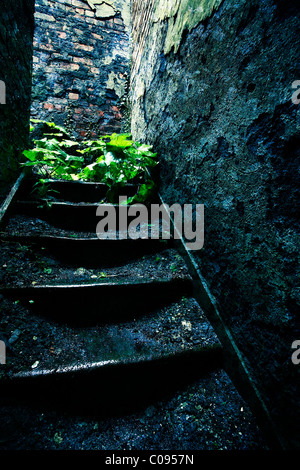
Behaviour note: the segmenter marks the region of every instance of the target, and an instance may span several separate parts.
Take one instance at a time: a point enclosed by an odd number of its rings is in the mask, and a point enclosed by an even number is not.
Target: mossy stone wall
[[[300,21],[298,1],[268,0],[225,0],[221,2],[149,0],[144,2],[133,1],[133,36],[134,42],[131,86],[132,106],[132,130],[134,138],[153,144],[161,159],[161,193],[167,203],[196,203],[205,205],[205,241],[203,249],[193,253],[226,324],[231,331],[282,439],[289,447],[297,444],[297,389],[299,366],[292,364],[292,341],[300,339],[297,317],[299,310],[299,292],[296,279],[299,262],[299,181],[300,105],[293,98],[293,83],[300,79],[299,62]],[[142,18],[145,23],[143,35],[138,31]]]

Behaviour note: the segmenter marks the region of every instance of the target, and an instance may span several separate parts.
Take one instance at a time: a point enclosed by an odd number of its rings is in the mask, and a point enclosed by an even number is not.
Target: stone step
[[[241,397],[228,376],[223,369],[204,369],[203,361],[199,367],[198,356],[190,356],[188,361],[178,361],[175,375],[170,363],[157,375],[158,369],[150,367],[152,363],[142,364],[148,371],[139,380],[132,382],[131,378],[138,378],[140,370],[136,367],[119,368],[118,373],[98,381],[96,386],[83,385],[70,388],[61,386],[23,387],[26,394],[18,392],[12,385],[4,398],[2,393],[0,443],[8,449],[28,450],[28,441],[32,442],[31,449],[90,450],[102,449],[109,450],[132,449],[136,452],[146,450],[161,454],[171,450],[179,456],[186,452],[191,456],[202,450],[244,450],[261,450],[267,448],[249,407]],[[56,432],[63,442],[57,446],[53,438]]]
[[[8,343],[12,345],[12,355],[8,349],[7,369],[1,380],[1,390],[22,387],[22,394],[31,391],[37,394],[37,387],[53,390],[57,387],[67,389],[74,386],[85,389],[93,396],[95,389],[111,388],[118,380],[123,387],[123,381],[130,380],[132,389],[139,387],[145,390],[145,385],[151,382],[155,389],[167,387],[175,381],[188,381],[197,376],[199,372],[220,366],[222,359],[221,344],[197,303],[192,297],[184,298],[167,306],[159,308],[146,317],[138,317],[122,323],[107,323],[90,327],[76,327],[54,322],[32,313],[30,309],[3,297],[0,302],[4,321],[7,325],[6,332]],[[11,324],[19,327],[11,333]]]
[[[150,254],[156,254],[156,258],[159,258],[161,252],[172,246],[172,240],[139,239],[135,240],[128,238],[114,240],[114,239],[99,240],[94,234],[86,233],[82,237],[83,233],[63,231],[64,236],[50,235],[45,235],[39,234],[35,235],[33,231],[26,234],[17,231],[12,233],[5,231],[0,236],[1,244],[9,246],[14,244],[25,249],[29,247],[35,250],[39,256],[47,255],[61,261],[73,266],[81,267],[81,266],[98,268],[109,267],[123,264]],[[57,230],[53,230],[53,233],[61,233]]]
[[[37,285],[25,287],[0,287],[0,294],[30,307],[33,312],[52,318],[58,321],[81,325],[100,323],[107,321],[123,321],[136,315],[146,314],[160,305],[164,305],[183,296],[192,295],[192,280],[185,278],[178,279],[128,282],[124,281],[89,284],[57,285]]]
[[[159,253],[144,255],[139,258],[122,263],[103,269],[103,265],[99,262],[97,267],[87,269],[86,264],[75,267],[73,263],[64,263],[58,253],[49,254],[47,250],[35,244],[26,244],[14,241],[6,241],[0,240],[0,264],[2,268],[0,276],[0,286],[7,286],[22,287],[36,285],[53,285],[92,284],[111,281],[118,282],[138,282],[142,280],[172,280],[181,278],[191,279],[188,269],[183,259],[175,249],[166,249]],[[73,258],[78,257],[74,251]],[[116,256],[112,251],[111,256]],[[86,238],[83,242],[89,242]]]
[[[75,238],[92,238],[105,239],[104,237],[98,237],[95,230],[90,232],[86,231],[70,230],[55,226],[43,219],[29,215],[13,214],[0,232],[1,237],[34,236],[45,236],[45,235],[54,237]],[[142,224],[142,231],[137,229],[140,236],[133,238],[128,230],[117,230],[114,238],[112,231],[108,232],[106,239],[112,240],[125,240],[123,239],[138,240],[143,239],[157,241],[155,240],[160,240],[168,242],[173,239],[172,234],[170,234],[170,230],[164,230],[161,221],[158,222],[158,234],[155,239],[153,235],[152,224]],[[154,227],[156,230],[156,221]]]
[[[46,197],[54,197],[56,200],[67,201],[75,203],[83,202],[90,203],[98,203],[104,199],[109,188],[108,186],[102,183],[78,181],[56,180],[47,180],[48,193],[46,193]],[[25,200],[35,199],[38,197],[38,193],[35,189],[39,178],[28,178],[24,181],[19,193],[19,198]],[[119,190],[120,196],[127,196],[128,198],[134,196],[138,189],[138,185],[131,185],[127,184]]]
[[[88,232],[96,234],[99,230],[98,225],[100,221],[105,219],[108,224],[108,215],[110,227],[108,228],[111,232],[126,231],[130,224],[134,222],[138,225],[137,219],[141,216],[139,209],[145,213],[145,221],[141,224],[145,229],[146,235],[148,238],[148,230],[151,225],[159,232],[161,231],[161,223],[157,220],[152,220],[150,205],[138,204],[131,206],[115,204],[86,203],[84,202],[78,203],[49,201],[50,203],[25,200],[17,200],[13,209],[15,214],[20,214],[40,219],[45,221],[61,229]],[[164,232],[168,234],[171,230],[171,224],[167,220],[167,228]],[[140,229],[135,227],[132,230],[136,232]]]

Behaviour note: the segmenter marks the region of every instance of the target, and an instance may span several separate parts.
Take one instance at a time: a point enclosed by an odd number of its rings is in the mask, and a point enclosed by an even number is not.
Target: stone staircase
[[[50,188],[56,191],[56,199],[49,204],[42,204],[32,198],[33,181],[29,178],[23,180],[15,194],[2,222],[0,295],[1,311],[0,334],[7,346],[7,364],[0,369],[1,403],[13,415],[21,404],[31,409],[37,406],[76,416],[97,416],[102,423],[116,415],[127,416],[126,441],[121,448],[161,449],[208,448],[256,448],[262,445],[261,436],[254,419],[223,368],[223,352],[221,343],[194,297],[194,283],[187,267],[172,240],[136,239],[99,240],[96,235],[96,210],[106,189],[101,184],[76,182],[53,182]],[[158,406],[155,420],[163,420],[166,412],[170,421],[175,420],[174,409],[170,410],[170,400],[186,407],[193,406],[192,419],[194,427],[184,420],[166,436],[153,442],[153,432],[150,424],[140,430],[143,440],[137,445],[128,430],[136,418],[137,409],[149,419],[149,407]],[[113,448],[114,438],[102,437],[100,447],[95,442],[88,444],[91,448]],[[35,447],[29,438],[19,446]],[[6,448],[17,445],[18,439],[12,430],[14,443]],[[126,196],[131,196],[132,188],[128,187]],[[69,438],[73,432],[71,427],[68,432]],[[36,424],[34,432],[40,427]]]

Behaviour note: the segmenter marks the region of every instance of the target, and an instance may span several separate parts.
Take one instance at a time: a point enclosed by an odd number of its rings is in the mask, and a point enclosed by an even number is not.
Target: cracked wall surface
[[[36,0],[34,47],[34,63],[32,117],[55,122],[66,127],[77,138],[94,138],[99,135],[115,132],[120,132],[124,125],[126,112],[125,104],[129,69],[129,31],[130,3],[126,0],[109,0],[105,2],[96,0]]]
[[[268,0],[208,2],[149,0],[142,3],[133,1],[133,34],[134,42],[131,85],[132,107],[132,130],[134,138],[153,144],[161,159],[161,193],[167,203],[205,203],[205,247],[194,254],[201,271],[216,301],[223,319],[232,332],[276,425],[284,440],[291,445],[297,441],[297,425],[294,418],[297,392],[297,369],[291,362],[291,344],[300,335],[295,318],[299,307],[299,292],[295,281],[299,264],[299,235],[298,230],[299,178],[300,106],[292,101],[292,83],[300,77],[299,62],[299,10],[295,1]],[[210,7],[202,19],[195,14],[195,4]],[[187,22],[187,10],[191,21],[194,15],[195,22]],[[146,22],[142,33],[139,25]]]

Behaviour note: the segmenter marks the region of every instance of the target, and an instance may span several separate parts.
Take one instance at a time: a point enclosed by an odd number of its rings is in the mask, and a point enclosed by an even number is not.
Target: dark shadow
[[[29,405],[38,409],[51,409],[62,412],[93,417],[114,417],[139,411],[159,400],[168,399],[180,390],[200,379],[210,372],[222,366],[222,353],[220,349],[212,349],[207,351],[186,353],[152,361],[123,365],[103,367],[97,369],[44,376],[40,376],[30,379],[21,379],[1,387],[2,399],[2,405]]]

